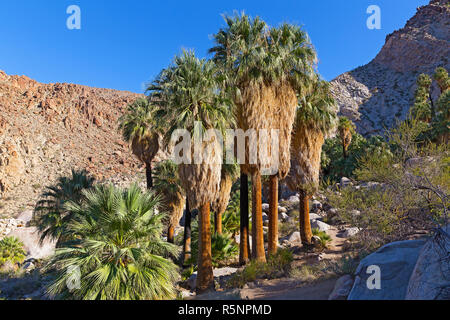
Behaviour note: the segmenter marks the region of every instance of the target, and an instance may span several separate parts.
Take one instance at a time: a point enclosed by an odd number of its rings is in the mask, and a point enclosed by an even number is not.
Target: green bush
[[[384,158],[391,155],[391,151],[387,142],[381,136],[373,136],[367,139],[359,134],[355,133],[348,151],[348,157],[344,159],[341,140],[337,137],[326,140],[323,148],[321,160],[322,176],[322,181],[328,181],[328,183],[338,182],[342,176],[350,178],[356,177],[354,173],[359,166],[359,162],[362,157],[368,154],[372,154],[380,158]]]
[[[291,264],[293,260],[293,253],[288,249],[279,249],[275,255],[269,256],[266,263],[256,261],[252,261],[241,271],[234,274],[227,284],[227,287],[233,288],[238,287],[242,288],[247,283],[255,281],[257,279],[272,279],[281,277],[289,273]]]
[[[69,202],[66,209],[75,214],[76,219],[68,224],[67,230],[74,241],[63,243],[45,269],[56,269],[56,276],[48,288],[48,292],[60,298],[91,300],[145,300],[172,299],[176,297],[174,285],[178,278],[178,267],[168,258],[175,258],[180,251],[177,247],[162,240],[164,214],[156,214],[155,210],[159,205],[159,198],[151,192],[144,193],[136,184],[127,189],[123,190],[110,186],[98,186],[93,189],[82,191],[85,199],[81,204]],[[71,290],[66,285],[73,280],[79,280],[79,287]]]
[[[8,237],[0,240],[0,266],[6,263],[6,262],[10,262],[14,264],[23,262],[26,256],[26,253],[23,247],[23,243],[19,239],[12,237]]]
[[[320,238],[320,242],[321,246],[323,249],[327,248],[328,244],[328,243],[332,241],[331,237],[325,232],[323,231],[319,231],[319,229],[315,228],[311,230],[313,231],[312,232],[313,236],[317,236]]]

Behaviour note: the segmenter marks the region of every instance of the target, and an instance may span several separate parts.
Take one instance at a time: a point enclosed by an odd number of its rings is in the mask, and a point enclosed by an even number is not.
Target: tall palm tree
[[[269,215],[268,250],[269,254],[275,254],[278,247],[278,180],[286,177],[290,168],[290,151],[292,131],[298,100],[297,96],[301,95],[306,81],[307,83],[314,73],[314,66],[317,60],[315,51],[310,43],[308,35],[301,28],[297,26],[286,23],[277,28],[271,28],[267,40],[267,53],[266,66],[268,74],[266,77],[270,82],[275,92],[275,109],[272,113],[272,118],[273,122],[270,128],[279,130],[279,168],[278,173],[270,176],[269,183]]]
[[[197,58],[193,52],[184,51],[181,56],[175,57],[173,64],[168,68],[162,71],[158,78],[148,89],[152,96],[156,96],[163,110],[159,113],[167,128],[166,139],[171,139],[173,132],[178,129],[186,129],[195,138],[201,136],[207,129],[217,129],[224,132],[229,118],[229,108],[222,103],[219,87],[217,81],[217,72],[213,62]],[[190,149],[185,151],[192,159],[197,158],[197,163],[179,163],[179,177],[186,192],[190,208],[199,208],[199,246],[197,288],[197,292],[201,293],[213,286],[213,274],[211,252],[210,205],[217,197],[219,191],[222,157],[222,147],[217,145],[218,137],[213,134],[211,141],[204,141],[200,146],[200,153],[195,153],[195,142]]]
[[[334,106],[334,101],[330,94],[329,85],[326,81],[322,81],[318,79],[309,83],[299,101],[292,140],[291,151],[291,165],[290,172],[286,179],[287,184],[291,189],[299,192],[300,198],[300,218],[299,220],[301,239],[303,243],[307,244],[311,243],[312,234],[309,213],[309,201],[319,182],[320,160],[322,148],[326,134],[335,126],[336,120],[336,110]]]
[[[164,211],[168,213],[167,221],[166,225],[168,226],[167,237],[168,242],[174,243],[174,231],[178,224],[183,214],[185,203],[185,195],[178,174],[178,166],[171,160],[161,161],[156,167],[154,174],[154,187],[156,191],[161,197]]]
[[[49,263],[47,268],[56,269],[56,277],[49,285],[48,292],[60,298],[67,298],[87,300],[146,300],[175,299],[176,293],[174,285],[178,277],[177,267],[169,258],[174,258],[178,253],[178,247],[161,240],[163,215],[155,212],[160,199],[152,192],[144,193],[135,185],[126,190],[122,190],[111,186],[98,186],[93,189],[82,191],[85,199],[81,205],[73,202],[67,203],[67,209],[75,213],[78,218],[70,223],[67,230],[76,240],[64,244],[63,248],[57,249],[55,255]],[[76,290],[67,284],[80,285]]]
[[[221,235],[222,233],[222,214],[226,211],[230,199],[230,195],[233,184],[236,179],[238,175],[239,170],[237,164],[227,164],[223,163],[221,173],[220,190],[218,198],[213,202],[212,207],[214,214],[214,228],[215,232]]]
[[[222,29],[214,36],[216,44],[210,51],[214,56],[214,61],[226,71],[228,85],[234,89],[234,102],[238,128],[245,130],[252,129],[259,130],[264,129],[268,130],[273,129],[279,130],[279,170],[271,179],[271,219],[271,239],[269,252],[274,253],[276,249],[277,237],[277,211],[278,203],[277,188],[278,177],[284,178],[289,171],[289,153],[292,125],[295,118],[295,111],[297,104],[297,92],[304,79],[312,70],[312,65],[316,59],[316,55],[310,44],[306,34],[298,27],[286,24],[278,28],[268,29],[267,25],[258,17],[253,19],[243,14],[232,17],[225,17],[226,27]],[[261,168],[271,167],[272,163],[262,163],[260,158],[258,164],[245,163],[241,169],[244,174],[248,174],[252,177],[253,225],[253,257],[258,260],[265,261],[262,225],[261,194]],[[246,146],[246,156],[250,153]]]
[[[217,45],[209,50],[214,54],[213,60],[225,71],[227,87],[233,89],[234,112],[238,128],[245,131],[249,129],[257,130],[267,128],[267,115],[263,111],[260,101],[252,101],[264,93],[265,85],[263,76],[261,72],[261,67],[265,53],[264,47],[266,24],[259,18],[251,19],[248,15],[243,14],[232,17],[224,16],[226,27],[221,29],[213,36]],[[252,230],[253,234],[252,241],[252,258],[261,261],[265,261],[262,215],[261,204],[261,185],[260,164],[250,165],[248,159],[249,149],[246,144],[246,161],[241,166],[241,173],[251,176],[252,182],[252,199],[253,203],[252,208]],[[247,243],[248,239],[241,239],[241,247]],[[241,253],[241,262],[249,259]],[[244,191],[240,196],[245,196]]]
[[[341,140],[343,150],[343,154],[344,158],[348,158],[348,149],[351,143],[353,134],[355,133],[355,126],[352,121],[345,117],[340,117],[339,120],[338,129],[338,133]]]
[[[152,162],[160,148],[160,137],[156,129],[155,116],[156,106],[147,99],[143,98],[139,98],[129,105],[127,111],[119,120],[120,124],[119,127],[125,140],[130,143],[134,155],[145,165],[146,171],[147,188],[149,189],[153,188],[152,168]]]
[[[65,204],[69,201],[80,203],[83,199],[83,190],[92,188],[95,179],[85,170],[79,171],[73,170],[70,177],[63,176],[58,178],[58,182],[54,185],[48,186],[41,196],[41,200],[38,201],[34,212],[34,219],[41,235],[40,242],[48,238],[56,240],[60,243],[69,240],[66,230],[68,223],[74,219],[74,214],[65,208]]]

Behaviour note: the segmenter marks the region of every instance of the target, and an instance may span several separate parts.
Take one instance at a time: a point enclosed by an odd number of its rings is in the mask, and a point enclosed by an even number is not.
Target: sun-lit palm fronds
[[[57,276],[48,288],[48,292],[58,298],[67,298],[89,300],[120,300],[171,299],[175,297],[174,283],[177,278],[177,266],[167,257],[174,257],[178,252],[177,247],[162,240],[161,237],[163,228],[162,221],[164,214],[154,212],[161,200],[152,192],[143,193],[136,184],[123,191],[111,186],[99,186],[83,192],[85,199],[81,205],[73,202],[66,204],[67,209],[77,214],[77,219],[69,224],[68,231],[75,236],[76,240],[65,244],[63,248],[57,250],[49,264],[49,268],[56,268]]]
[[[74,214],[66,210],[65,205],[68,201],[79,203],[83,200],[83,190],[91,188],[94,183],[94,179],[86,170],[78,171],[72,170],[72,177],[60,177],[55,185],[47,187],[41,196],[41,200],[38,201],[34,212],[34,219],[41,235],[41,241],[47,238],[54,239],[60,241],[68,240],[66,230],[68,223],[74,219]]]

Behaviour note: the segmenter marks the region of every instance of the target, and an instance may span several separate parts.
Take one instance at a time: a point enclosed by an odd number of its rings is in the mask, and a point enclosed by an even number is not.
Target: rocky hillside
[[[436,67],[442,66],[450,70],[450,0],[431,0],[429,5],[418,8],[416,15],[407,22],[405,27],[387,36],[385,45],[375,59],[366,65],[341,75],[332,81],[332,91],[339,105],[341,114],[346,116],[356,122],[359,132],[365,135],[382,134],[385,128],[393,127],[397,119],[405,119],[413,100],[416,78],[421,73],[433,74]]]
[[[55,181],[59,175],[69,174],[71,169],[87,169],[96,176],[98,180],[134,180],[142,169],[140,164],[131,153],[119,134],[117,121],[127,105],[139,96],[133,93],[68,84],[42,84],[23,76],[9,76],[0,70],[0,216],[14,216],[33,206],[45,186]]]

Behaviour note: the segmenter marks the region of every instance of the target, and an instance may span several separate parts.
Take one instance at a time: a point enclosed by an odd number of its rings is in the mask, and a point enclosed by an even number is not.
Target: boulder
[[[310,219],[311,221],[315,220],[319,220],[324,219],[319,215],[314,213],[310,213]]]
[[[355,282],[347,300],[404,300],[405,298],[409,280],[414,268],[420,252],[425,243],[424,239],[407,241],[394,242],[384,246],[374,253],[363,259],[359,265],[355,273],[356,277]],[[368,281],[369,277],[373,276],[373,272],[367,273],[369,266],[378,266],[380,269],[380,279],[381,289],[368,289]]]
[[[298,205],[300,201],[299,197],[296,195],[294,195],[290,197],[287,199],[287,203],[288,202],[293,206]]]
[[[26,224],[27,224],[32,220],[33,216],[33,212],[32,210],[28,210],[23,212],[17,216],[16,220],[18,220]]]
[[[262,206],[262,211],[268,213],[269,211],[269,206],[270,208],[269,204],[265,203],[263,203]]]
[[[223,268],[213,269],[213,274],[215,279],[219,279],[223,277],[229,276],[237,272],[238,268],[227,267]],[[187,283],[188,287],[192,290],[196,290],[196,286],[197,272],[195,272],[188,278]]]
[[[352,276],[348,275],[345,275],[340,278],[337,281],[333,290],[328,299],[329,300],[346,300],[352,288],[354,280],[353,280]]]
[[[343,188],[344,188],[352,184],[351,180],[350,179],[346,177],[342,177],[340,181],[340,187]]]
[[[287,239],[290,243],[301,243],[301,237],[300,232],[296,231],[297,232],[293,232]]]
[[[278,212],[281,213],[287,213],[287,209],[285,207],[279,206],[278,207]]]
[[[352,227],[347,229],[342,233],[342,237],[347,238],[352,237],[359,233],[360,231],[360,229],[356,227]]]
[[[423,248],[410,278],[405,299],[408,300],[450,300],[450,239],[443,235],[432,237]],[[449,235],[450,227],[447,227],[447,233]]]
[[[36,227],[29,227],[27,228],[23,228],[17,229],[8,234],[9,237],[16,237],[24,244],[24,248],[27,252],[27,259],[33,258],[34,259],[43,259],[51,256],[54,254],[57,240],[46,239],[40,244],[40,235]]]
[[[317,230],[322,231],[324,232],[329,230],[331,226],[321,221],[317,220],[313,220],[311,223],[311,227],[314,229],[319,229]]]
[[[314,200],[312,201],[311,210],[312,212],[317,213],[322,209],[322,205],[318,200]]]

